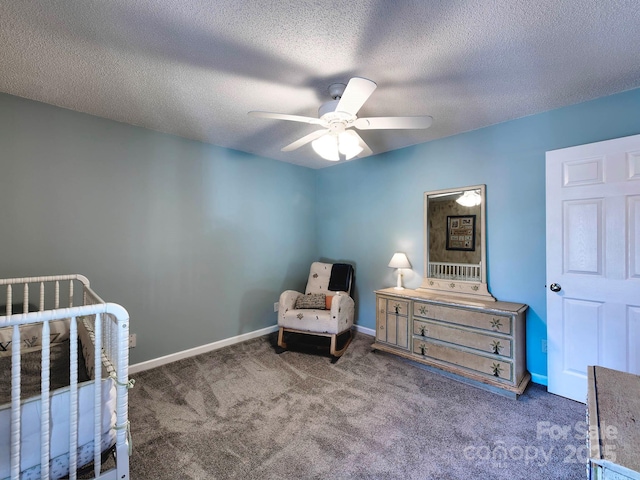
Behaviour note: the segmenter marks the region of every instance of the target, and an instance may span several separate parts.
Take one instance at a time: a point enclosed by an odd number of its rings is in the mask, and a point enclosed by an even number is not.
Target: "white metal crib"
[[[128,390],[132,385],[128,377],[129,315],[121,305],[104,302],[91,288],[87,278],[80,275],[54,276],[4,279],[0,281],[0,300],[3,288],[6,295],[6,315],[0,317],[0,331],[12,337],[0,344],[5,355],[10,346],[11,353],[10,450],[3,458],[10,457],[10,477],[0,476],[14,480],[29,478],[51,479],[56,478],[51,471],[51,431],[59,426],[53,425],[52,401],[60,392],[50,391],[50,368],[51,330],[61,324],[68,325],[69,353],[69,386],[59,389],[68,399],[68,478],[76,480],[81,463],[78,457],[80,424],[93,428],[93,445],[86,444],[93,463],[93,478],[127,480],[129,475],[130,440],[128,414]],[[38,448],[34,445],[25,445],[22,426],[29,418],[23,418],[27,403],[39,400],[40,416],[39,466],[24,465],[25,447]],[[23,352],[41,349],[41,393],[30,399],[21,398],[21,361]],[[93,366],[93,374],[87,382],[78,382],[78,339],[87,335],[93,342],[93,356],[84,360]],[[113,449],[115,464],[102,467],[105,435],[116,438]],[[79,400],[85,400],[86,392],[92,392],[91,409],[94,418],[81,418],[79,414]],[[26,331],[34,332],[33,328],[40,329],[41,334],[23,338]],[[115,401],[104,402],[106,397],[115,390]],[[18,314],[13,313],[16,298],[22,312]],[[106,402],[110,410],[115,402],[115,412],[105,412]],[[28,475],[25,471],[25,467],[31,468]],[[79,355],[85,351],[85,342]],[[105,417],[108,421],[105,434]],[[83,390],[88,384],[92,389]]]

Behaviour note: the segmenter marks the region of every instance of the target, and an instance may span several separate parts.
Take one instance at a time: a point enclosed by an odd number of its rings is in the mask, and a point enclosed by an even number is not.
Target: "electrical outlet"
[[[541,342],[541,349],[543,353],[547,353],[547,339],[542,339]]]
[[[275,302],[274,305],[274,312],[278,312],[279,304],[279,302]]]
[[[135,333],[129,335],[129,348],[133,348],[136,347],[137,339],[137,337]]]

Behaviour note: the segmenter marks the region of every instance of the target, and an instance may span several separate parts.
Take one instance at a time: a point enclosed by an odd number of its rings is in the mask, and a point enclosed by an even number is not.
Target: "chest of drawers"
[[[377,311],[376,318],[376,339],[373,348],[395,354],[438,369],[457,378],[494,391],[516,397],[524,391],[530,379],[526,367],[525,334],[527,305],[505,302],[482,302],[454,299],[414,290],[383,289],[376,292]]]

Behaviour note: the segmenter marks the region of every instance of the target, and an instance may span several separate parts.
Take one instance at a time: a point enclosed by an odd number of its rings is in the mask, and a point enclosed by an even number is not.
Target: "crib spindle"
[[[49,423],[50,411],[50,399],[49,395],[50,389],[50,328],[49,321],[44,321],[42,327],[41,386],[41,444],[40,448],[41,458],[41,479],[45,480],[49,478],[50,444],[50,427]],[[41,308],[44,303],[41,297]]]
[[[69,302],[68,307],[72,307],[73,305],[73,289],[74,285],[73,280],[70,280],[69,283]]]
[[[10,285],[7,285],[7,292],[6,290],[7,296],[7,300],[6,313],[7,317],[12,315],[12,285],[8,284]]]
[[[115,331],[114,339],[117,343],[120,354],[117,365],[117,388],[119,391],[116,404],[117,428],[117,445],[116,449],[117,453],[117,458],[122,460],[122,467],[124,472],[127,472],[127,478],[128,480],[130,450],[131,446],[128,427],[128,390],[132,385],[129,381],[128,377],[129,351],[128,347],[129,343],[129,319],[127,315],[111,325]]]
[[[112,317],[106,313],[105,317],[106,321],[103,321],[103,347],[107,349],[109,358],[115,358],[114,354],[114,349],[115,339],[113,333]],[[115,368],[117,368],[117,359],[113,363]]]
[[[55,295],[54,302],[55,304],[54,308],[57,309],[59,308],[60,302],[60,295],[59,297],[60,291],[60,286],[59,281],[55,281],[55,292],[54,297]]]
[[[94,353],[94,379],[94,444],[94,473],[96,478],[100,476],[101,454],[101,434],[102,430],[101,419],[101,410],[98,406],[102,403],[102,390],[101,386],[102,382],[102,367],[101,348],[97,347]],[[100,313],[95,315],[94,325],[95,345],[98,346],[102,345],[102,314]]]
[[[21,376],[20,331],[18,325],[14,325],[12,339],[12,367],[11,376],[12,380],[11,403],[11,479],[18,479],[20,475],[20,446],[21,424],[21,407],[20,403],[21,395],[21,385],[20,380]]]
[[[28,283],[24,283],[23,300],[23,313],[29,313],[29,287]]]
[[[40,282],[40,290],[39,307],[39,311],[44,311],[45,307],[44,285],[44,282]]]
[[[70,396],[70,424],[69,463],[69,480],[76,480],[77,476],[78,433],[78,348],[77,350],[78,341],[77,320],[75,316],[70,319],[70,388],[69,392]]]

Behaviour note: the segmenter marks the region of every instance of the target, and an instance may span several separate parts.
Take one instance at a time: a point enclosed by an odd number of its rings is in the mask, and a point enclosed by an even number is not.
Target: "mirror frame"
[[[423,281],[418,290],[458,297],[477,299],[488,301],[497,301],[489,292],[487,283],[486,242],[486,188],[483,184],[464,187],[446,189],[424,192],[424,270]],[[480,207],[480,218],[476,226],[480,233],[481,242],[480,246],[481,254],[481,264],[480,281],[472,281],[458,280],[429,277],[429,234],[428,201],[430,196],[458,192],[464,192],[469,190],[480,190],[482,201]]]

